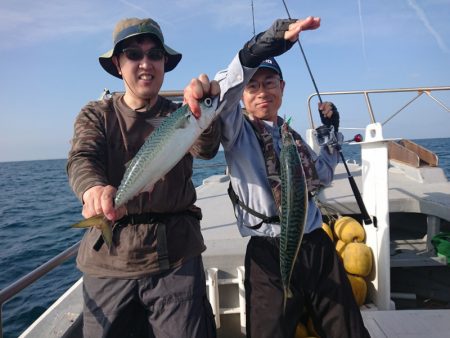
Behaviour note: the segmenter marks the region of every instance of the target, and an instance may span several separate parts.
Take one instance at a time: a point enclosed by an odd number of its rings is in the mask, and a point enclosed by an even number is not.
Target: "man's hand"
[[[338,110],[337,109],[335,105],[331,102],[322,102],[324,103],[319,103],[319,109],[321,121],[324,125],[330,127],[328,126],[333,125],[335,133],[336,132],[338,132],[340,119]]]
[[[83,217],[88,218],[101,214],[103,214],[107,218],[112,221],[119,219],[125,215],[126,211],[124,206],[116,210],[113,203],[117,190],[115,187],[109,185],[107,186],[96,186],[92,187],[84,192],[83,197],[83,208],[82,213]]]
[[[284,34],[284,38],[285,40],[289,40],[290,42],[294,42],[298,40],[300,32],[302,31],[309,30],[314,30],[320,27],[320,18],[318,17],[314,17],[310,16],[304,19],[299,19],[294,22],[290,24],[289,23],[288,29]]]
[[[198,119],[201,115],[201,111],[199,101],[200,100],[207,96],[217,96],[220,92],[220,86],[216,80],[210,81],[206,74],[202,74],[197,78],[192,79],[189,84],[184,90],[184,98],[183,102],[188,105],[194,116]]]
[[[304,19],[295,20],[295,19],[277,19],[268,30],[257,35],[247,42],[241,50],[239,54],[241,62],[244,66],[251,68],[255,68],[264,60],[268,58],[277,56],[282,54],[289,50],[298,39],[301,31],[317,29],[320,25],[320,18],[311,16]]]

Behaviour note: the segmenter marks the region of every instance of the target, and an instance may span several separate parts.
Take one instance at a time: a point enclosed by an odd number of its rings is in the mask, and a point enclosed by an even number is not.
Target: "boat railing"
[[[32,284],[36,281],[41,278],[52,270],[60,265],[77,254],[80,242],[78,242],[40,266],[31,272],[16,281],[0,291],[0,338],[3,338],[3,333],[2,310],[3,304],[27,287]]]
[[[446,111],[450,113],[450,108],[447,106],[440,100],[432,95],[431,93],[437,91],[450,91],[450,86],[439,86],[435,87],[404,88],[365,90],[345,91],[325,92],[321,92],[320,96],[350,95],[362,95],[364,96],[371,124],[377,122],[374,113],[370,97],[370,95],[376,94],[397,93],[415,92],[417,95],[411,99],[399,109],[391,115],[383,122],[380,122],[383,126],[421,96],[425,94],[433,100]],[[307,100],[309,121],[311,129],[316,129],[313,118],[313,115],[311,105],[311,100],[319,94],[315,93],[309,96]],[[345,129],[353,129],[351,128],[342,128]]]

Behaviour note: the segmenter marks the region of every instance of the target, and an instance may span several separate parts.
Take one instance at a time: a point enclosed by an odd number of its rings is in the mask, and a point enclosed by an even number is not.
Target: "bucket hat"
[[[165,73],[173,70],[182,58],[182,54],[176,51],[165,44],[163,35],[159,24],[155,21],[149,18],[142,19],[134,18],[129,18],[121,20],[117,23],[113,32],[113,48],[99,57],[99,61],[102,67],[110,74],[118,78],[122,78],[112,60],[112,56],[117,54],[117,47],[119,43],[131,37],[147,34],[151,35],[159,41],[166,52],[168,60],[165,66]]]

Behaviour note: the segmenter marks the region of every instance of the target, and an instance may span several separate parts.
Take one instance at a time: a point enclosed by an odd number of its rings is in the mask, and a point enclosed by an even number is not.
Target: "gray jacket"
[[[221,142],[223,146],[233,188],[241,201],[250,208],[267,216],[276,216],[277,212],[270,185],[267,178],[265,162],[260,145],[251,125],[244,117],[240,103],[244,86],[258,69],[241,66],[238,54],[230,64],[227,70],[217,73],[215,79],[219,81],[221,92],[221,99],[226,99],[228,103],[220,115],[222,134]],[[280,233],[280,224],[264,224],[257,230],[248,228],[260,223],[261,219],[236,206],[235,212],[239,229],[242,236],[264,236],[277,237]],[[325,186],[329,185],[333,178],[334,170],[338,161],[338,155],[337,151],[331,154],[323,148],[318,156],[309,148],[321,182]],[[307,223],[305,229],[306,234],[322,226],[322,216],[314,201],[310,198],[308,208]],[[279,153],[279,129],[266,122],[272,131],[275,148]]]

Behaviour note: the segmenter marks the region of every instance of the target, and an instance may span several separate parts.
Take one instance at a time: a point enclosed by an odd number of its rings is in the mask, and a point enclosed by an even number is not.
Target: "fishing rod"
[[[344,165],[350,185],[362,215],[365,224],[372,224],[372,221],[368,213],[359,190],[356,184],[355,180],[350,171],[348,167],[345,159],[343,154],[341,145],[336,141],[334,145],[338,151]],[[314,87],[320,103],[323,103],[317,86],[314,77],[312,73],[308,62],[299,38],[298,37],[297,42],[299,46],[305,63]],[[318,133],[320,138],[324,140],[330,140],[329,134],[334,134],[334,128],[331,126],[329,130],[327,126],[322,126],[316,129]],[[291,20],[291,17],[285,1],[286,0],[282,0],[284,6],[289,19]],[[335,138],[333,135],[331,138]],[[328,136],[325,134],[328,133]]]

